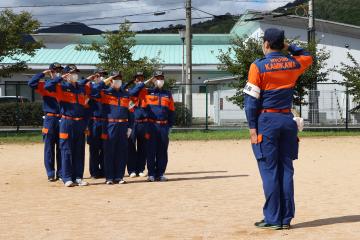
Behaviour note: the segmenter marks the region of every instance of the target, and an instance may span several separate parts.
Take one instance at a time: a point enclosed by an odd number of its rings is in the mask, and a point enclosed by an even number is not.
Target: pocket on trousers
[[[256,159],[259,160],[263,158],[264,158],[264,156],[262,150],[263,135],[262,134],[258,134],[258,143],[254,144],[252,144],[252,148]]]

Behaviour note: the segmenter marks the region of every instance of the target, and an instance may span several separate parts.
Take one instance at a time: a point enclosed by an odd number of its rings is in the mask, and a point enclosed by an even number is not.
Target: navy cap
[[[101,67],[97,68],[94,72],[96,74],[97,73],[105,75],[109,74],[108,73],[106,70]]]
[[[67,73],[80,72],[79,68],[78,70],[76,66],[77,65],[71,64],[70,64],[66,66],[63,71],[65,72],[63,73]]]
[[[264,41],[268,41],[272,46],[274,44],[279,46],[280,45],[284,44],[285,36],[284,31],[276,28],[270,28],[265,30],[264,37],[263,36]]]
[[[164,76],[163,71],[155,71],[154,73],[154,77],[160,76]]]
[[[55,62],[51,64],[50,63],[49,68],[50,70],[61,69],[63,69],[62,65],[60,63],[56,62]]]
[[[110,72],[110,76],[115,77],[122,77],[122,76],[121,72],[113,70],[113,71]]]

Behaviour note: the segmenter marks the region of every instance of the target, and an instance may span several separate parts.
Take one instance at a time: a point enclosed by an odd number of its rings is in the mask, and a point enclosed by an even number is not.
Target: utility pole
[[[190,120],[191,118],[192,119],[192,69],[192,41],[191,36],[192,38],[191,23],[191,13],[192,9],[191,4],[191,0],[186,0],[186,31],[185,35],[186,49],[186,82],[185,101],[185,105],[186,107],[189,111],[191,115]],[[189,125],[191,125],[191,120],[190,121]]]
[[[310,88],[309,97],[309,107],[308,118],[311,124],[318,124],[319,122],[319,104],[318,100],[319,96],[319,93],[317,89],[317,79],[314,79],[314,82],[311,89]],[[312,47],[314,52],[314,54],[316,54],[316,48],[315,27],[314,6],[314,0],[309,0],[308,6],[309,14],[308,38],[308,45]],[[313,63],[316,64],[316,55]]]

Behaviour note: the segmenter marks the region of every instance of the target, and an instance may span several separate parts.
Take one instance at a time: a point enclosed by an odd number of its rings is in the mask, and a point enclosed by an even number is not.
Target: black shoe
[[[259,228],[265,229],[278,230],[282,229],[282,226],[280,225],[275,225],[266,223],[263,219],[262,221],[258,222],[257,221],[254,225]]]
[[[57,178],[53,177],[48,177],[48,182],[53,182],[57,181]]]

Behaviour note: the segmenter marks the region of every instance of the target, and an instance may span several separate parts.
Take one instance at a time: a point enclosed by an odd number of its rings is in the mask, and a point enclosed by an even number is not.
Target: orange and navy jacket
[[[63,115],[76,118],[82,118],[86,117],[87,110],[89,106],[87,104],[89,100],[89,90],[86,85],[84,81],[79,81],[74,85],[66,81],[64,81],[62,77],[58,77],[50,81],[47,81],[45,85],[45,89],[51,92],[55,93],[60,106],[60,114]]]
[[[144,84],[140,84],[130,91],[126,91],[124,87],[123,87],[116,91],[113,87],[106,88],[105,82],[101,82],[95,85],[91,91],[91,96],[98,99],[98,100],[102,105],[102,112],[101,116],[106,119],[118,119],[116,120],[124,119],[128,120],[129,126],[133,126],[133,119],[130,114],[129,110],[130,104],[130,96],[136,96],[144,86]]]
[[[95,83],[90,81],[86,79],[86,90],[89,91],[90,91],[90,99],[88,103],[89,106],[88,111],[88,116],[90,117],[101,118],[99,119],[104,118],[102,108],[102,104],[99,92],[104,88],[106,88],[106,86],[100,86],[99,83]]]
[[[155,88],[147,89],[146,94],[143,94],[142,106],[145,110],[145,114],[147,119],[158,121],[167,121],[167,126],[172,127],[174,123],[175,113],[175,108],[173,100],[172,95],[169,91],[161,89]]]
[[[47,113],[59,114],[60,111],[58,101],[57,103],[56,93],[48,91],[45,88],[45,81],[39,81],[45,77],[45,73],[39,73],[35,75],[29,80],[28,85],[43,97],[43,110],[46,114]]]
[[[262,109],[291,109],[293,100],[294,88],[298,79],[312,63],[313,59],[311,55],[303,49],[294,45],[290,45],[288,49],[291,55],[285,55],[280,52],[275,52],[267,54],[264,58],[256,60],[250,67],[247,84],[244,88],[245,98],[245,111],[249,126],[249,128],[257,128],[257,121],[259,113]]]
[[[144,87],[139,93],[138,96],[131,96],[130,98],[131,102],[130,100],[131,115],[132,114],[134,118],[134,120],[142,120],[147,118],[147,116],[144,108],[142,108],[142,102],[145,97],[147,93],[147,91]],[[132,90],[136,89],[137,87],[136,85]]]

